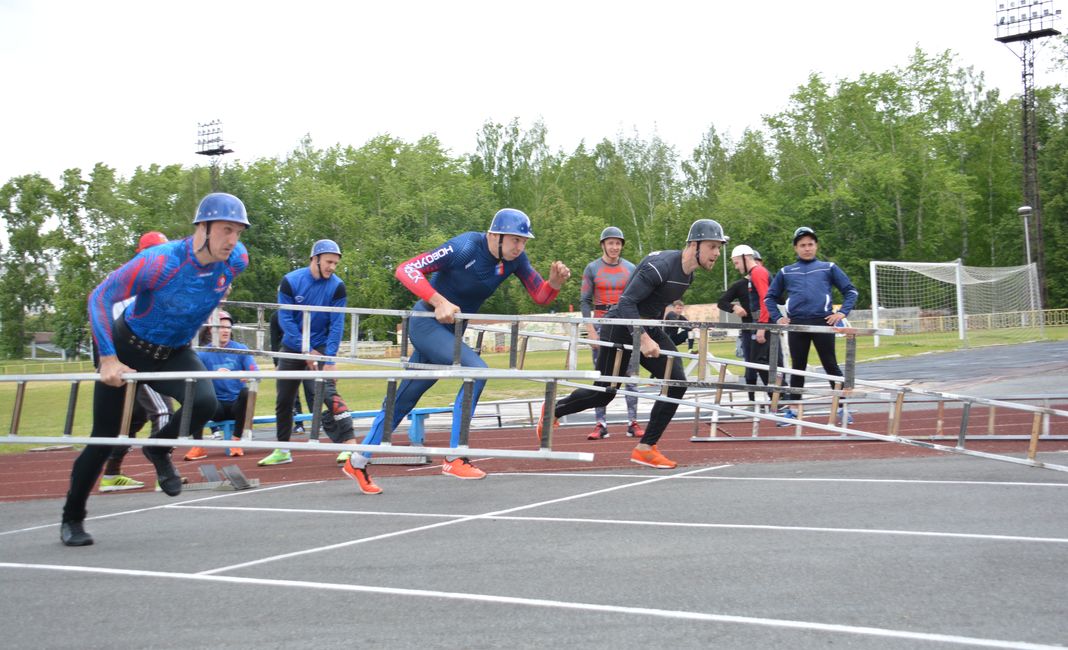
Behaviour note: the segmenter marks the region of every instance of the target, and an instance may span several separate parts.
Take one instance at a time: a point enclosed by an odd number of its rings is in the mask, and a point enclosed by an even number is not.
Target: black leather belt
[[[140,352],[149,357],[156,360],[164,360],[170,357],[178,348],[151,343],[136,336],[130,329],[125,321],[124,316],[120,316],[114,323],[115,339],[122,340]]]
[[[594,305],[594,309],[598,311],[607,311],[613,307],[614,305],[601,304],[599,305]]]

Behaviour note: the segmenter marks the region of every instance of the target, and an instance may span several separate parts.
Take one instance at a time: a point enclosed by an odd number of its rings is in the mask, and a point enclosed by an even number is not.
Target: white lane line
[[[620,490],[649,485],[683,476],[729,467],[729,465],[705,467],[679,473],[660,476],[636,483],[631,483],[525,505],[479,515],[464,516],[460,518],[392,532],[309,549],[282,554],[199,572],[200,575],[210,575],[310,554],[330,551],[366,543],[433,529],[540,507],[598,495]]]
[[[868,637],[946,643],[988,648],[1003,648],[1015,650],[1051,650],[1064,647],[1034,643],[875,627],[824,623],[795,620],[625,606],[482,594],[382,587],[336,583],[195,574],[58,565],[46,565],[0,562],[0,568],[40,570],[183,580],[264,587],[312,589],[316,590],[452,600],[508,605],[650,617],[711,623],[721,623],[863,636]]]
[[[174,505],[170,508],[235,512],[239,511],[299,514],[430,518],[469,521],[476,519],[503,521],[565,523],[676,528],[738,530],[759,530],[764,531],[901,536],[1038,543],[1068,544],[1068,538],[949,532],[899,529],[883,529],[793,526],[762,524],[731,524],[645,520],[626,520],[595,518],[544,517],[531,516],[477,515],[323,509],[225,506]]]
[[[689,480],[755,481],[782,482],[815,482],[848,483],[897,484],[940,485],[982,486],[999,487],[1041,487],[1068,488],[1068,483],[1046,483],[1013,481],[1009,482],[987,481],[945,480],[896,479],[850,478],[791,477],[689,477]]]
[[[1008,535],[963,533],[893,529],[838,528],[830,527],[788,526],[749,524],[730,524],[654,521],[551,517],[522,517],[498,516],[491,519],[526,521],[571,523],[678,528],[755,530],[786,532],[800,532],[873,535],[887,535],[996,541],[1068,544],[1068,538],[1052,537],[1031,537]]]
[[[457,513],[452,514],[442,513],[429,513],[390,511],[372,511],[333,509],[298,508],[257,507],[251,506],[227,506],[195,505],[189,506],[181,504],[176,504],[169,507],[175,509],[206,510],[217,510],[233,512],[257,512],[320,515],[318,514],[373,516],[430,518],[449,519],[468,519],[480,516]]]
[[[433,471],[440,471],[441,466],[437,464],[428,464],[423,466],[405,469],[406,472],[413,473]]]
[[[193,499],[179,503],[168,503],[155,506],[123,511],[90,517],[87,517],[86,521],[93,521],[153,511],[163,509],[172,508],[178,505],[191,504],[207,501],[238,496],[245,494],[257,494],[267,491],[320,483],[323,481],[310,481],[306,482],[270,486],[258,488],[255,492],[237,491]],[[47,524],[0,532],[1,536],[52,528],[61,526],[59,521]]]
[[[800,477],[742,477],[720,476],[684,476],[684,480],[707,481],[803,482],[825,482],[856,483],[919,484],[1008,487],[1043,487],[1068,488],[1068,482],[1062,483],[1029,482],[1009,481],[1005,482],[993,481],[902,479]],[[528,476],[582,478],[642,478],[634,474],[613,473],[559,472],[498,472],[493,476]]]

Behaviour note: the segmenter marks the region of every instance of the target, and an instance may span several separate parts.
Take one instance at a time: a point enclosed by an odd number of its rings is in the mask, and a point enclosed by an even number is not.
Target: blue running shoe
[[[837,412],[837,418],[839,423],[843,422],[842,421],[844,409],[840,407]],[[853,413],[849,413],[847,417],[846,423],[851,426],[854,422],[854,418],[852,414]]]
[[[784,407],[777,412],[777,415],[782,418],[791,419],[797,419],[797,415],[793,410],[788,407]],[[791,423],[785,422],[779,422],[775,425],[781,428],[791,426]]]

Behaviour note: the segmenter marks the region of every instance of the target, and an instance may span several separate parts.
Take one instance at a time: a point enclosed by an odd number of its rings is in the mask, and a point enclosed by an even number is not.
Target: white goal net
[[[983,341],[989,343],[1042,338],[1043,322],[1035,264],[1012,267],[966,267],[958,261],[947,263],[870,261],[872,304],[872,327],[890,327],[900,335],[918,334],[955,333],[960,340],[967,343]]]

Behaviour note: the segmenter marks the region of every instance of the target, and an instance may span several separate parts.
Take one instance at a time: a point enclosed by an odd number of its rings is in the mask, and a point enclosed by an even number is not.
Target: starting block
[[[215,465],[209,464],[201,464],[198,469],[205,481],[205,482],[216,483],[221,483],[223,480]]]
[[[248,479],[237,465],[223,466],[221,475],[218,468],[212,464],[201,464],[198,469],[204,479],[202,483],[189,484],[186,489],[209,490],[209,489],[222,490],[230,489],[235,490],[250,489],[259,485],[259,479]]]
[[[222,469],[223,474],[233,487],[233,489],[238,490],[248,489],[253,487],[252,483],[245,476],[237,465],[230,465]]]

